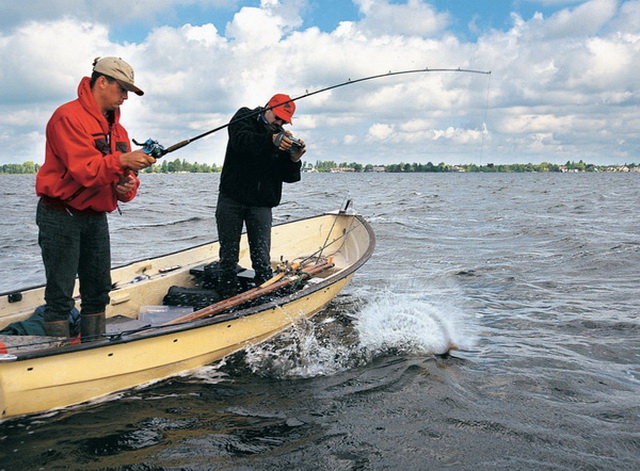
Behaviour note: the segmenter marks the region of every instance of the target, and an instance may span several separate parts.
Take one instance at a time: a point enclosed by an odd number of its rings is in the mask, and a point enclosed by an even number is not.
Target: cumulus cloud
[[[97,2],[93,0],[29,0],[28,2],[0,1],[0,25],[4,31],[18,24],[34,21],[45,21],[65,15],[72,16],[79,19],[88,19],[103,24],[116,25],[120,23],[134,21],[152,24],[157,22],[159,18],[173,17],[177,7],[198,7],[202,9],[221,8],[233,8],[239,0],[137,0],[133,2],[129,0],[112,0],[108,2]]]
[[[572,10],[564,9],[546,21],[541,21],[539,33],[545,38],[587,37],[596,34],[612,19],[616,12],[618,4],[617,0],[590,0]]]
[[[359,23],[359,27],[372,36],[387,35],[402,35],[426,37],[434,35],[444,30],[449,21],[449,15],[445,13],[439,13],[429,4],[421,0],[408,0],[403,4],[381,2],[377,0],[354,0],[354,3],[358,4],[365,19]]]
[[[0,74],[0,101],[2,105],[9,103],[41,102],[42,100],[53,99],[72,94],[77,84],[77,79],[91,66],[94,56],[92,51],[104,48],[115,49],[108,39],[108,31],[104,26],[87,22],[81,23],[64,18],[56,21],[30,22],[16,29],[12,34],[0,36],[0,51],[4,62]],[[63,43],[64,48],[54,46]]]
[[[466,163],[483,154],[498,162],[563,162],[582,159],[597,163],[621,163],[638,160],[637,117],[640,46],[640,1],[580,0],[547,17],[539,13],[527,18],[513,12],[508,28],[485,30],[471,43],[451,29],[452,18],[425,0],[354,0],[360,11],[358,20],[344,21],[331,31],[305,25],[304,17],[310,6],[303,0],[262,0],[258,6],[241,6],[233,1],[139,1],[134,4],[118,0],[91,9],[87,0],[40,1],[24,6],[19,2],[2,2],[0,16],[5,26],[0,34],[0,144],[0,163],[42,160],[42,134],[48,118],[57,105],[74,98],[79,78],[89,74],[92,59],[99,55],[119,55],[133,65],[137,81],[146,93],[144,97],[131,96],[123,108],[123,120],[132,137],[143,140],[150,136],[167,146],[225,124],[240,106],[263,106],[271,95],[281,92],[298,96],[351,79],[405,69],[456,68],[492,70],[491,76],[451,72],[428,72],[379,79],[346,86],[300,100],[292,131],[308,143],[307,159],[384,164],[400,161]],[[233,11],[225,25],[211,22],[171,24],[159,21],[162,12],[170,18],[181,4],[198,8],[229,8]],[[227,137],[224,130],[178,151],[175,158],[221,164]],[[135,41],[114,41],[115,21],[139,25],[146,11],[154,11],[150,28]]]

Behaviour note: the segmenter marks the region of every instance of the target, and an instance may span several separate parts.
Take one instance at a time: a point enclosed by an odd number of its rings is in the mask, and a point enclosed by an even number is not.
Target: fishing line
[[[336,214],[332,225],[328,235],[323,246],[319,249],[306,257],[299,262],[302,265],[307,261],[315,257],[316,259],[316,265],[319,261],[320,257],[322,253],[326,248],[343,239],[345,239],[348,234],[363,225],[361,221],[354,217],[350,222],[348,227],[344,230],[342,234],[334,239],[328,243],[328,238],[330,235],[340,213]],[[355,220],[360,224],[355,226],[353,224]],[[346,242],[346,240],[342,243]]]
[[[184,140],[166,148],[158,144],[158,142],[150,139],[143,143],[139,143],[134,140],[132,141],[137,145],[143,146],[145,152],[158,158],[181,148],[195,141],[225,128],[239,121],[259,114],[279,106],[283,106],[301,99],[341,87],[375,79],[409,74],[442,72],[461,73],[479,74],[490,75],[492,71],[486,71],[470,69],[454,68],[426,68],[422,69],[413,69],[398,71],[390,71],[386,73],[369,76],[353,80],[349,79],[344,82],[326,87],[315,91],[309,92],[273,106],[269,106],[243,115],[243,116],[210,130],[188,139]]]
[[[492,75],[488,74],[487,85],[487,89],[485,102],[485,106],[483,120],[483,127],[481,133],[480,161],[480,165],[482,165],[483,157],[483,153],[485,137],[486,131],[488,134],[487,127],[487,123],[486,125],[489,103],[490,90],[491,82],[491,76]]]

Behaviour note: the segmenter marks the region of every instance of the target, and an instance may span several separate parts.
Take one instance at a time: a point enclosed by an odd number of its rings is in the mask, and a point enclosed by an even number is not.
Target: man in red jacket
[[[111,257],[107,213],[116,209],[119,201],[126,202],[135,198],[139,184],[136,172],[153,164],[156,160],[142,150],[131,151],[128,134],[120,124],[120,107],[128,97],[130,91],[140,95],[144,94],[134,83],[133,69],[119,57],[105,57],[94,60],[92,76],[82,78],[78,88],[78,98],[59,107],[47,123],[45,160],[36,177],[36,191],[40,199],[37,210],[36,221],[39,227],[39,238],[47,281],[45,292],[45,330],[49,336],[69,337],[68,317],[75,304],[72,292],[78,275],[81,300],[81,334],[84,341],[105,333],[105,307],[109,302]]]

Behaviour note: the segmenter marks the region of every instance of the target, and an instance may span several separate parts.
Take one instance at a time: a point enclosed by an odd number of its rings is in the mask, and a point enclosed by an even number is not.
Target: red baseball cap
[[[296,107],[294,103],[288,95],[282,94],[276,94],[271,98],[267,104],[267,107],[272,107],[272,110],[276,116],[284,120],[291,125],[293,115],[295,111]]]

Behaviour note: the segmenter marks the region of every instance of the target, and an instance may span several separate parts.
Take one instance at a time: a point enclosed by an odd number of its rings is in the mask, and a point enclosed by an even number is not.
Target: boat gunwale
[[[368,233],[369,240],[367,248],[357,260],[343,269],[329,276],[324,280],[305,287],[295,292],[267,303],[256,305],[240,310],[227,313],[223,313],[202,319],[171,325],[145,326],[140,328],[113,334],[105,334],[103,339],[85,343],[72,344],[46,349],[11,353],[16,357],[10,361],[12,363],[46,357],[62,355],[126,344],[152,338],[165,336],[211,326],[219,323],[232,321],[286,305],[330,286],[351,275],[369,260],[375,248],[375,234],[369,223],[360,214],[343,214],[355,218]],[[284,222],[276,226],[296,223],[336,213],[324,213],[322,214]],[[177,254],[184,251],[204,246],[217,241],[213,241],[159,256],[154,259]],[[135,261],[115,268],[123,268],[139,262]],[[40,288],[44,285],[39,285],[31,289]],[[139,261],[149,260],[145,258]]]
[[[193,250],[220,242],[217,240],[211,240],[202,243],[173,251],[156,256],[142,258],[111,267],[111,271],[123,269],[148,260],[172,256],[188,250]],[[325,213],[308,216],[293,220],[285,221],[273,225],[273,227],[283,226],[289,224],[297,223],[330,215],[342,215],[339,213],[325,212]],[[15,289],[0,293],[0,297],[8,296],[13,294],[26,292],[46,287],[46,283],[41,283],[39,284],[22,288]],[[360,214],[352,214],[346,213],[343,215],[352,216],[360,220],[361,223],[366,223],[365,226],[368,224]]]

